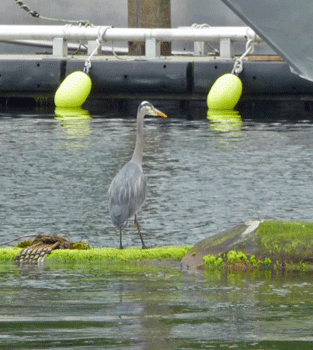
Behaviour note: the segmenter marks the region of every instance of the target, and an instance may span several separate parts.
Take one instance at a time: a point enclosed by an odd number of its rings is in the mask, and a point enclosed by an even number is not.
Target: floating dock
[[[144,99],[205,100],[210,88],[217,78],[232,71],[236,57],[234,50],[234,43],[245,44],[249,39],[256,45],[262,41],[249,27],[211,27],[199,29],[190,28],[172,29],[138,29],[102,27],[26,26],[0,26],[0,40],[26,44],[25,40],[32,40],[32,44],[41,40],[51,40],[51,50],[40,49],[41,53],[36,55],[0,55],[0,105],[9,105],[10,101],[23,98],[32,100],[36,103],[52,103],[55,92],[65,77],[75,71],[82,71],[88,58],[92,64],[89,73],[92,80],[92,89],[89,99]],[[288,64],[279,57],[251,55],[243,60],[243,70],[239,76],[243,83],[243,101],[263,99],[267,100],[294,99],[304,101],[313,101],[313,82],[306,80],[291,72]],[[136,56],[109,54],[102,54],[101,45],[110,41],[145,41],[145,56]],[[160,56],[160,44],[167,41],[183,41],[194,42],[195,48],[193,55],[182,55]],[[87,52],[80,54],[70,54],[68,44],[79,41],[87,43]],[[210,53],[207,45],[208,41],[219,42],[219,51]],[[93,57],[91,52],[97,53]]]
[[[152,61],[146,61],[141,59],[119,60],[111,56],[102,56],[94,59],[90,75],[93,85],[89,99],[148,99],[205,100],[208,92],[214,81],[222,75],[231,71],[233,66],[233,61],[229,60],[199,59],[187,57],[172,56],[168,59],[160,59]],[[28,56],[15,57],[0,56],[0,105],[8,104],[8,99],[17,98],[29,98],[39,102],[52,100],[56,91],[60,84],[67,75],[78,70],[83,71],[86,56],[63,59],[52,58],[48,55]],[[287,63],[283,61],[247,61],[244,65],[244,70],[240,75],[243,85],[243,100],[268,100],[293,99],[307,101],[313,101],[313,82],[301,78],[291,72]]]

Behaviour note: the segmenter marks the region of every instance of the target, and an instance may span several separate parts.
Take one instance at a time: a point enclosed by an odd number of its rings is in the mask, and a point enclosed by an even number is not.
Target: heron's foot
[[[121,244],[119,248],[119,249],[123,250],[124,248]]]
[[[150,249],[144,244],[142,244],[142,249]]]

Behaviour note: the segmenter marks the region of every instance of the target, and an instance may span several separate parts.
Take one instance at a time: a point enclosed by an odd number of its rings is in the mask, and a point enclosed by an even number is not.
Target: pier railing
[[[187,27],[163,29],[127,28],[114,28],[110,26],[76,26],[72,25],[58,26],[26,25],[0,25],[0,41],[38,41],[47,40],[52,41],[52,55],[55,57],[66,57],[68,53],[68,44],[77,41],[86,41],[89,54],[94,51],[97,45],[107,42],[127,42],[132,41],[145,42],[145,59],[156,59],[160,57],[160,42],[195,42],[195,47],[194,54],[203,56],[208,54],[208,47],[204,43],[213,42],[219,42],[219,57],[225,59],[234,57],[233,43],[238,42],[244,42],[251,40],[256,43],[262,42],[262,40],[250,27],[211,27],[207,26],[198,28],[192,27]]]

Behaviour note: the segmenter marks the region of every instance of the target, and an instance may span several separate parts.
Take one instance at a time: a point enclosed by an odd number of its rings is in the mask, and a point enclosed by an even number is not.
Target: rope
[[[118,56],[115,51],[114,46],[114,41],[112,41],[112,52],[114,56],[116,59],[125,61],[129,61],[129,59]]]
[[[33,17],[51,21],[55,21],[68,23],[67,25],[71,26],[71,23],[78,24],[79,26],[83,26],[87,27],[93,25],[87,20],[69,20],[59,19],[48,17],[42,16],[36,11],[31,10],[29,6],[25,4],[24,4],[22,0],[15,0],[15,3],[18,5],[29,14]],[[113,28],[110,26],[102,28],[101,28],[99,32],[98,37],[96,40],[97,46],[90,55],[86,61],[85,64],[83,71],[87,74],[89,74],[89,71],[91,67],[91,59],[99,49],[101,46],[103,40],[106,41],[104,38],[106,32],[109,28]],[[114,43],[112,40],[112,51],[114,56],[119,59],[123,59],[117,56],[114,50]],[[75,54],[78,53],[82,45],[82,41],[79,41],[79,47]]]
[[[211,26],[205,23],[201,24],[199,24],[195,23],[191,25],[191,28],[198,29],[200,29],[209,27]],[[211,48],[214,53],[215,54],[219,55],[220,51],[215,48],[208,42],[207,41],[207,45]]]
[[[107,41],[104,39],[106,31],[111,28],[113,27],[109,26],[106,26],[108,27],[103,27],[99,30],[98,37],[96,40],[97,47],[96,45],[96,47],[90,55],[85,62],[85,65],[83,71],[84,73],[89,74],[89,71],[92,66],[91,63],[91,59],[99,49],[100,47],[101,49],[102,41]]]
[[[36,11],[32,10],[31,10],[29,6],[23,3],[23,1],[19,0],[15,0],[15,3],[18,5],[29,14],[33,17],[51,21],[64,22],[69,23],[73,23],[85,26],[89,26],[91,25],[90,21],[86,20],[68,20],[53,18],[42,16]]]
[[[250,38],[249,38],[246,43],[246,50],[243,54],[243,55],[238,58],[235,59],[234,67],[233,68],[231,72],[231,74],[235,74],[236,75],[240,74],[243,70],[243,61],[246,56],[254,51],[254,41]]]

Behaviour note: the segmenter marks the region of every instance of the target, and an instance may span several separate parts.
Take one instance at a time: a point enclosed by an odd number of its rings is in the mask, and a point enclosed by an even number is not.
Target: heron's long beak
[[[164,118],[167,118],[167,115],[162,112],[158,112],[157,115]]]
[[[155,112],[156,116],[157,115],[164,118],[167,118],[167,115],[155,108],[154,109],[153,111]]]

